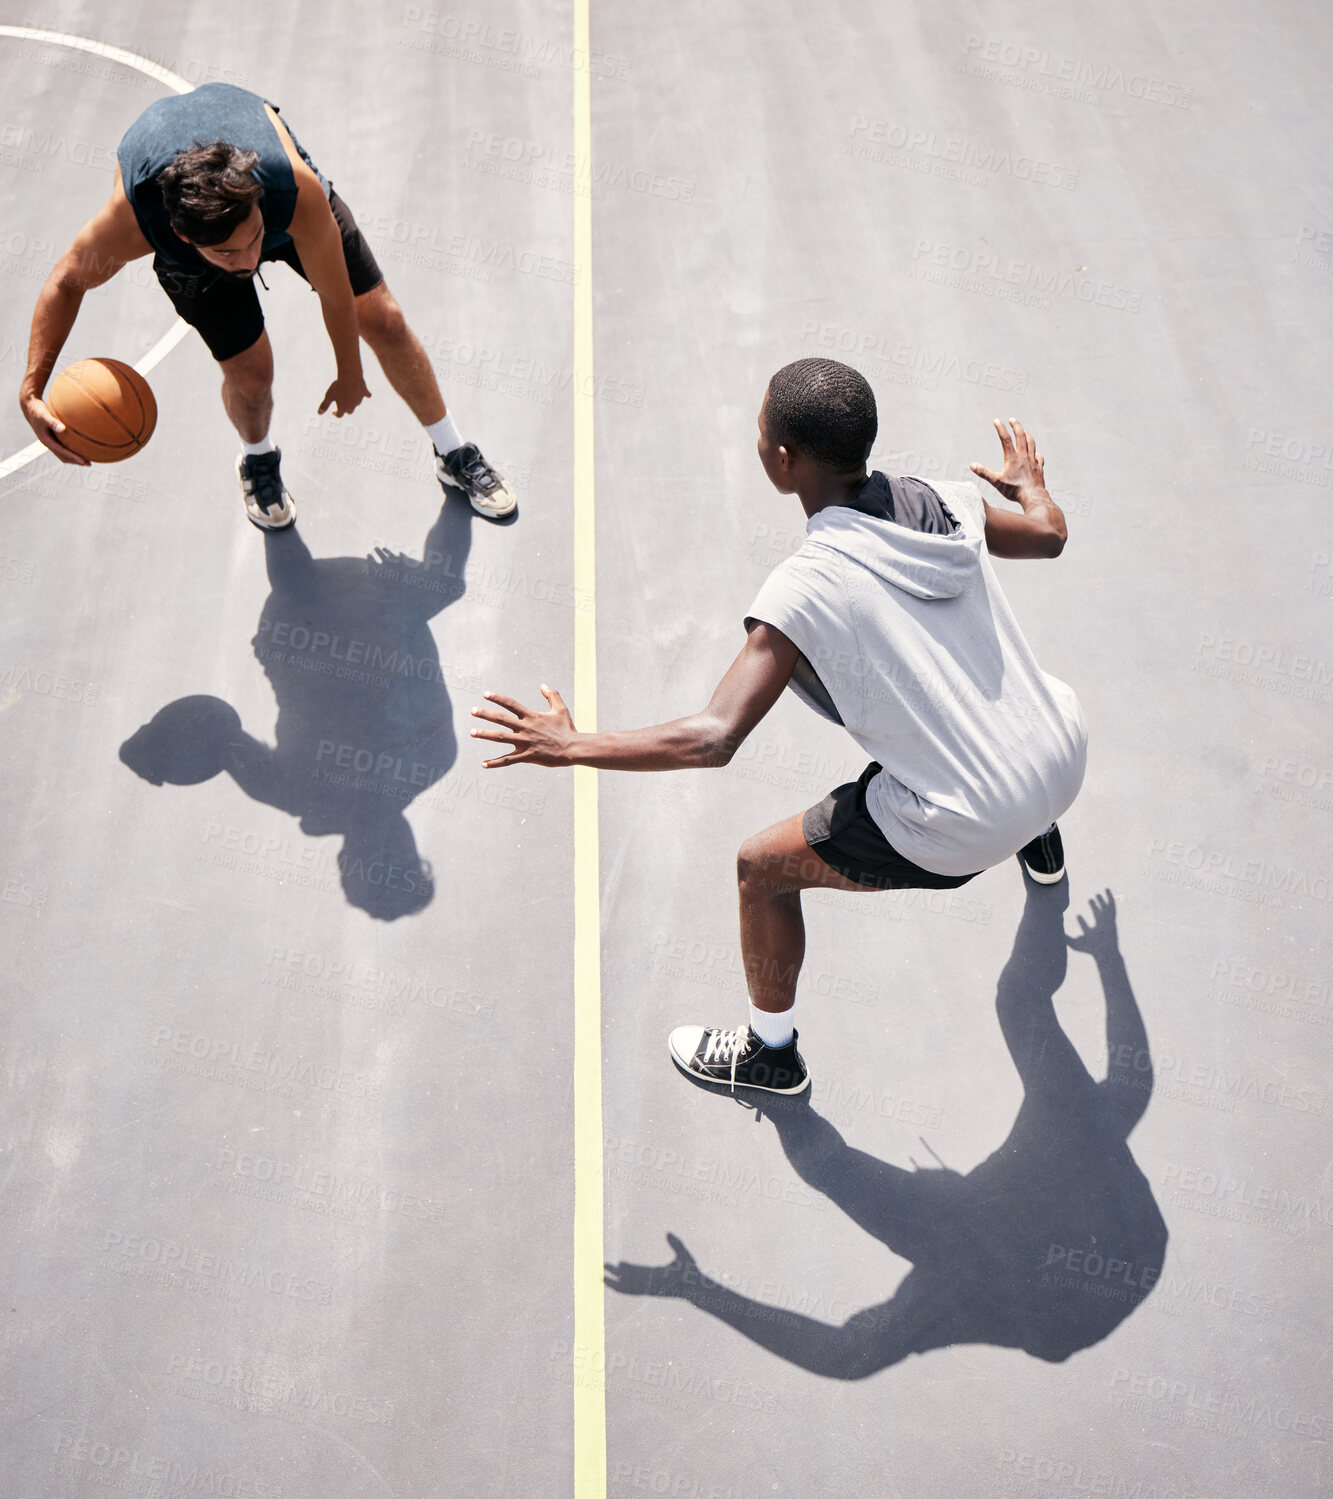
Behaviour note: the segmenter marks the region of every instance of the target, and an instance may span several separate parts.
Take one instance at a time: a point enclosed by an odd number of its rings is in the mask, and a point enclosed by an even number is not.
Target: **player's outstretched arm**
[[[776,701],[795,669],[798,653],[794,643],[770,625],[758,623],[751,628],[747,641],[715,690],[706,708],[696,714],[649,728],[620,732],[578,733],[559,693],[543,684],[541,690],[551,708],[545,712],[529,708],[514,699],[489,691],[483,696],[497,708],[473,708],[472,716],[500,726],[503,731],[474,729],[471,736],[512,747],[509,754],[482,763],[487,769],[525,762],[547,766],[588,765],[603,769],[650,771],[723,766]]]
[[[338,227],[319,181],[305,164],[298,178],[298,202],[289,230],[310,282],[319,296],[326,331],[335,356],[336,375],[318,409],[320,414],[332,406],[337,417],[351,413],[370,393],[366,387],[361,360],[357,314]]]
[[[42,400],[43,392],[76,319],[84,294],[110,280],[127,262],[149,253],[151,248],[139,228],[133,209],[124,193],[118,168],[111,196],[95,216],[85,224],[49,276],[40,294],[33,315],[27,367],[18,398],[24,416],[40,441],[66,463],[87,467],[88,461],[59,442],[64,427]]]
[[[1002,445],[1003,469],[998,473],[977,462],[970,465],[972,471],[996,488],[1004,498],[1021,505],[1021,514],[986,504],[985,540],[990,554],[1007,558],[1048,558],[1060,555],[1067,537],[1064,516],[1044,485],[1044,460],[1031,436],[1016,419],[1011,419],[1012,435],[998,418],[994,423]]]

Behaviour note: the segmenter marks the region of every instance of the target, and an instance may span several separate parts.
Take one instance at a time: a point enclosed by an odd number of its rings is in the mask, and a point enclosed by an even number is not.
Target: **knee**
[[[754,890],[771,887],[773,883],[774,862],[768,853],[761,837],[752,835],[741,846],[737,855],[737,883],[743,889]]]
[[[361,336],[373,347],[398,345],[408,338],[409,332],[402,310],[394,297],[382,285],[360,299],[357,307],[358,325]]]
[[[251,404],[258,404],[268,396],[272,388],[274,369],[271,351],[266,342],[261,346],[257,346],[243,354],[225,362],[222,368],[224,383],[244,401]]]

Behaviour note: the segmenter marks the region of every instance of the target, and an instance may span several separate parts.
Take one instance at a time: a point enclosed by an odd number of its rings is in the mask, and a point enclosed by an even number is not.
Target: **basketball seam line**
[[[109,418],[126,433],[127,443],[118,443],[104,442],[82,433],[76,434],[84,441],[103,447],[114,449],[127,446],[131,443],[142,445],[140,434],[133,432],[117,414],[108,408],[98,395],[82,383],[70,370],[63,373],[81,392]],[[146,413],[134,387],[131,383],[127,388],[134,395],[144,425],[146,425]]]

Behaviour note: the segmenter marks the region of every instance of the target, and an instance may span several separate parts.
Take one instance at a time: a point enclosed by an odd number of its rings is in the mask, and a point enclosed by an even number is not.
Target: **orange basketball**
[[[130,457],[147,443],[155,427],[157,416],[156,400],[146,380],[129,365],[111,358],[92,358],[75,362],[57,376],[45,398],[46,404],[67,429],[58,438],[68,448],[93,462],[112,463]]]

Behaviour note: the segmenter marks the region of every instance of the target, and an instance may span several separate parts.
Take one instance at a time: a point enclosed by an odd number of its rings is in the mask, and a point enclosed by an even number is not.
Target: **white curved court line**
[[[67,47],[93,54],[137,70],[180,94],[192,91],[194,85],[173,71],[127,50],[84,37],[27,27],[0,25],[0,36]],[[145,376],[181,342],[189,330],[189,325],[179,318],[164,336],[132,367]],[[0,480],[20,470],[49,450],[39,441],[35,441],[0,463]]]
[[[93,54],[138,70],[182,94],[192,91],[194,85],[169,69],[126,50],[94,40],[63,33],[19,26],[0,25],[0,36],[9,36],[18,39],[65,46]]]

